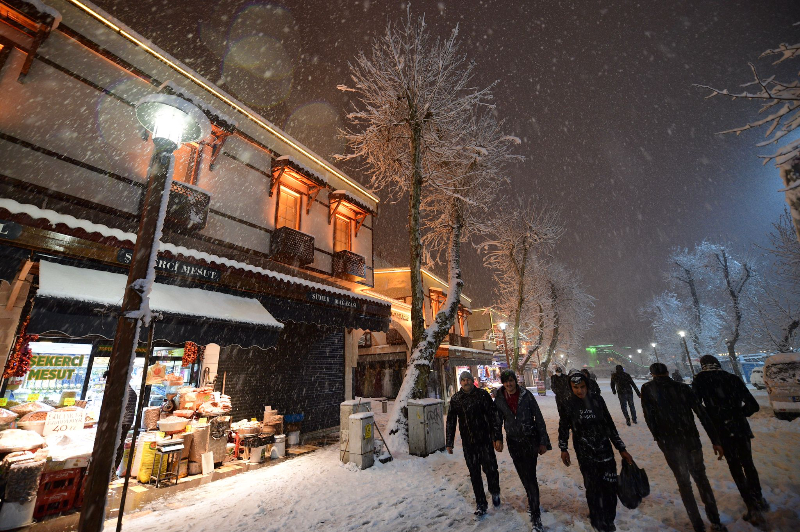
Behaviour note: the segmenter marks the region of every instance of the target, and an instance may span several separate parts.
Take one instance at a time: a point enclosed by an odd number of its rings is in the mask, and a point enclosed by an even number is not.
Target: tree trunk
[[[729,356],[733,369],[735,375],[744,381],[742,373],[738,363],[738,358],[735,351],[735,346],[739,339],[742,316],[740,297],[741,292],[750,277],[750,272],[746,264],[742,264],[743,271],[745,276],[736,288],[733,285],[727,251],[723,248],[717,255],[717,259],[720,264],[731,301],[734,312],[733,335],[726,342]]]
[[[411,303],[412,345],[416,345],[421,341],[425,328],[423,283],[421,271],[422,251],[420,228],[420,209],[422,193],[423,174],[422,169],[422,125],[418,122],[413,122],[411,127],[412,173],[412,183],[409,198],[409,231]]]
[[[423,398],[427,396],[427,383],[435,356],[439,346],[453,325],[458,311],[463,283],[460,266],[460,251],[463,222],[457,199],[453,198],[451,207],[453,211],[453,220],[450,238],[448,257],[449,289],[447,298],[442,308],[435,317],[434,321],[423,333],[421,341],[414,345],[406,374],[389,417],[388,430],[392,443],[391,448],[401,450],[407,448],[408,436],[407,403],[410,398]]]
[[[525,284],[525,275],[528,252],[527,238],[523,238],[522,247],[522,253],[521,262],[518,271],[518,290],[515,315],[515,321],[513,335],[514,348],[513,352],[511,369],[518,372],[519,354],[519,332],[522,308],[524,304]]]

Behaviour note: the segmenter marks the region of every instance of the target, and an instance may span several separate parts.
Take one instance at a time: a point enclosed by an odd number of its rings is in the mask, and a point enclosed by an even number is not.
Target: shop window
[[[299,230],[300,194],[281,186],[279,189],[277,211],[276,228],[287,227],[292,229]]]
[[[386,339],[388,345],[401,345],[405,346],[406,342],[398,331],[394,328],[390,328],[387,334]]]
[[[351,251],[351,224],[349,219],[337,215],[334,224],[334,252],[345,251]]]

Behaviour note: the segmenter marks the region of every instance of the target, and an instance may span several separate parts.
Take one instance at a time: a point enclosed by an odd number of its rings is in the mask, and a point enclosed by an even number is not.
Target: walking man
[[[654,363],[649,367],[654,380],[643,385],[641,397],[642,407],[647,425],[664,456],[677,481],[680,494],[695,532],[702,532],[706,530],[695,500],[690,479],[693,478],[705,507],[706,515],[711,523],[711,530],[718,532],[727,530],[721,523],[716,501],[705,471],[702,448],[693,413],[699,418],[713,445],[714,451],[721,459],[724,453],[719,441],[717,432],[708,415],[689,386],[671,379],[666,365],[662,363]]]
[[[589,379],[581,373],[575,373],[570,376],[572,395],[559,422],[558,440],[562,462],[570,467],[571,461],[568,449],[568,440],[570,429],[573,435],[573,444],[583,478],[591,524],[595,530],[602,532],[612,532],[616,530],[615,524],[618,480],[614,455],[612,445],[618,449],[622,458],[631,464],[634,460],[626,450],[602,397],[589,389]]]
[[[488,506],[481,474],[481,467],[486,475],[490,494],[494,506],[500,506],[500,496],[499,475],[493,442],[502,441],[502,435],[496,408],[488,391],[475,387],[471,372],[465,371],[460,374],[460,390],[453,395],[450,402],[446,425],[446,447],[449,454],[453,453],[456,424],[458,423],[466,465],[469,471],[477,506],[475,515],[480,517],[486,513]]]
[[[551,447],[545,422],[535,397],[526,389],[518,385],[517,377],[513,371],[507,370],[501,374],[501,382],[503,386],[496,391],[495,402],[499,415],[500,424],[505,426],[507,445],[516,470],[526,491],[530,516],[534,531],[543,532],[539,503],[539,489],[536,471],[538,456],[546,453]],[[504,447],[502,440],[495,440],[495,450],[500,453]],[[498,435],[502,436],[502,432],[498,430]]]
[[[692,387],[696,395],[707,411],[719,435],[722,448],[732,476],[747,507],[747,513],[742,517],[755,526],[761,526],[765,523],[762,512],[769,511],[769,505],[763,496],[758,473],[754,465],[750,440],[754,437],[746,418],[759,411],[760,407],[741,379],[723,370],[718,360],[713,355],[704,355],[700,360],[702,371],[693,379]]]
[[[562,367],[556,367],[555,373],[551,378],[551,388],[554,393],[559,416],[561,416],[564,405],[572,393],[569,382],[569,377],[563,373]]]
[[[597,395],[601,395],[601,391],[595,375],[585,368],[579,371],[586,377],[588,387],[591,392]]]
[[[611,387],[612,393],[617,394],[620,402],[621,409],[626,420],[627,425],[630,426],[632,417],[634,425],[637,423],[637,415],[633,398],[634,391],[641,400],[641,394],[632,377],[624,371],[623,365],[617,365],[616,370],[611,377]],[[630,407],[631,416],[628,414],[628,407]]]
[[[679,370],[676,365],[676,367],[672,374],[672,379],[676,382],[683,383],[683,377]]]

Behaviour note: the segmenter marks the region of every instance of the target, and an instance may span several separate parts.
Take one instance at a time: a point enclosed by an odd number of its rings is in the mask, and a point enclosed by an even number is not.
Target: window
[[[177,149],[174,153],[173,176],[173,180],[195,185],[197,182],[197,177],[199,170],[200,151],[199,147],[191,143],[186,143]]]
[[[350,220],[341,216],[337,215],[335,219],[334,232],[334,252],[344,251],[342,250],[351,251],[351,241]]]
[[[300,194],[281,186],[279,190],[276,228],[287,227],[294,229],[299,229]]]

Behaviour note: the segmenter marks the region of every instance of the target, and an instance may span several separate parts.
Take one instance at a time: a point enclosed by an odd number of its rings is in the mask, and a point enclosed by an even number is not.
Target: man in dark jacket
[[[587,369],[585,368],[579,371],[586,377],[586,381],[590,391],[596,395],[601,395],[601,391],[595,375],[593,378],[593,374]]]
[[[573,394],[559,422],[559,445],[562,461],[568,467],[571,463],[568,447],[568,440],[570,429],[573,434],[573,444],[583,478],[592,527],[602,532],[609,532],[617,530],[614,524],[616,514],[617,494],[617,480],[616,465],[612,445],[618,449],[622,458],[629,463],[633,461],[618,433],[604,401],[600,395],[592,392],[589,387],[589,379],[580,372],[570,375],[570,382]]]
[[[707,411],[719,435],[721,444],[732,476],[748,510],[743,518],[756,526],[764,525],[764,519],[761,512],[769,510],[769,505],[763,497],[758,473],[753,462],[750,438],[754,437],[746,418],[758,411],[760,407],[741,379],[723,370],[718,360],[713,355],[704,355],[700,360],[702,371],[693,379],[692,387],[696,395]]]
[[[688,385],[676,382],[670,378],[667,366],[662,363],[655,363],[650,366],[650,372],[653,376],[653,380],[643,385],[641,397],[642,407],[647,425],[664,456],[677,481],[680,494],[691,522],[696,532],[705,532],[705,526],[699,512],[692,488],[690,477],[694,479],[713,531],[723,531],[727,529],[721,524],[715,498],[706,474],[701,444],[693,413],[699,418],[713,445],[714,452],[722,459],[723,453],[717,433],[708,415]]]
[[[486,513],[488,505],[481,475],[481,467],[486,475],[489,489],[494,506],[498,506],[500,502],[499,473],[493,443],[503,440],[496,408],[491,396],[487,391],[475,387],[471,373],[464,370],[460,376],[460,390],[454,394],[450,401],[446,425],[446,447],[449,454],[453,452],[456,425],[458,422],[466,464],[468,468],[477,504],[476,515],[481,516]]]
[[[507,370],[501,374],[502,387],[497,390],[495,396],[495,404],[499,413],[500,426],[505,425],[507,443],[515,468],[526,491],[533,529],[537,532],[543,532],[539,503],[539,490],[536,470],[538,457],[551,448],[545,422],[535,397],[526,389],[518,385],[517,377],[513,371]],[[503,448],[503,440],[495,440],[495,451],[501,452]]]
[[[616,370],[611,377],[611,387],[612,393],[617,394],[619,399],[621,408],[627,424],[630,427],[632,417],[634,425],[637,422],[637,416],[633,396],[634,391],[639,398],[641,398],[641,394],[638,388],[629,374],[625,373],[623,365],[617,365]],[[631,416],[628,415],[628,407],[630,407]]]
[[[551,378],[551,388],[554,394],[558,411],[560,417],[564,403],[568,400],[572,392],[569,383],[569,377],[563,373],[562,367],[556,367],[555,373]]]
[[[676,367],[672,374],[671,378],[676,382],[681,383],[683,383],[684,380],[682,375],[677,367]]]
[[[111,477],[116,477],[124,452],[125,441],[130,430],[135,421],[137,406],[137,395],[129,383],[127,386],[125,409],[123,413],[120,442],[119,443],[115,458],[115,466]],[[109,371],[105,371],[103,375],[103,379],[107,379]]]

